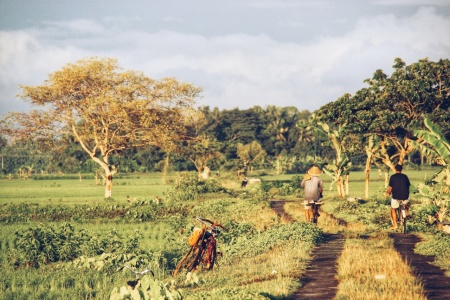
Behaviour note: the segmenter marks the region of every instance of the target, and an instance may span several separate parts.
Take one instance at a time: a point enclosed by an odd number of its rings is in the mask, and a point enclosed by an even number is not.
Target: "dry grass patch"
[[[381,300],[400,299],[423,300],[427,299],[424,295],[423,286],[412,274],[409,265],[405,264],[401,257],[395,250],[393,246],[393,241],[385,234],[380,234],[374,237],[347,239],[342,253],[338,261],[338,275],[339,284],[336,299],[361,299],[368,300],[372,299]]]
[[[241,259],[237,262],[228,264],[221,264],[211,272],[200,272],[196,275],[200,278],[200,284],[188,293],[194,295],[203,292],[224,289],[238,288],[245,291],[270,295],[274,297],[285,297],[297,289],[300,283],[297,280],[306,268],[310,255],[311,248],[304,244],[295,244],[291,243],[290,245],[280,246],[255,257]]]
[[[303,200],[300,200],[296,201],[289,201],[284,204],[284,208],[285,212],[291,216],[294,219],[298,221],[304,221],[305,219],[304,211]]]
[[[322,229],[324,232],[333,233],[342,232],[340,231],[346,230],[347,227],[352,231],[359,232],[366,232],[366,227],[361,224],[349,224],[346,226],[343,226],[341,222],[327,213],[322,211],[320,213],[321,215],[318,220],[318,227]],[[303,200],[297,200],[299,201],[286,202],[284,206],[285,212],[289,214],[294,220],[301,222],[305,222],[305,216],[304,211]]]

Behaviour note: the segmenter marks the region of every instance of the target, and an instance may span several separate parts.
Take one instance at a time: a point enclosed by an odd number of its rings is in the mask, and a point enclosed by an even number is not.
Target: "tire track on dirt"
[[[314,258],[300,280],[304,285],[286,299],[290,300],[299,299],[333,299],[336,294],[338,282],[336,279],[336,261],[342,251],[345,240],[341,235],[326,234],[324,243],[318,246],[314,251]],[[414,252],[416,244],[422,240],[416,235],[412,234],[390,233],[389,235],[394,241],[394,247],[407,264],[411,266],[412,272],[423,284],[426,297],[431,300],[450,300],[450,277],[445,276],[444,270],[432,264],[434,260],[433,256],[422,255]],[[290,201],[274,200],[272,206],[279,216],[290,222],[296,222],[293,218],[284,211],[284,204]],[[341,221],[340,225],[347,226],[346,221]],[[332,214],[327,216],[333,218]],[[325,287],[323,283],[327,283]]]
[[[313,251],[313,258],[305,272],[300,279],[302,286],[286,299],[291,300],[304,299],[313,300],[332,299],[336,295],[338,283],[336,276],[337,273],[336,262],[342,251],[345,240],[341,234],[325,234],[324,242],[317,246]],[[295,220],[288,214],[284,211],[284,205],[287,201],[278,200],[274,200],[271,204],[272,209],[282,218],[289,222],[295,222]]]
[[[434,256],[427,256],[418,254],[414,252],[415,245],[422,240],[419,237],[413,234],[409,234],[391,233],[390,236],[394,241],[394,246],[397,251],[405,261],[408,264],[412,267],[412,272],[423,284],[425,293],[428,299],[433,300],[450,300],[450,277],[446,277],[444,271],[438,267],[431,264],[434,260]]]

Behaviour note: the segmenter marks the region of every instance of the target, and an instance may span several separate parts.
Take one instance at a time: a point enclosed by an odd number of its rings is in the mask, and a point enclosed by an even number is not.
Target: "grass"
[[[21,180],[15,179],[10,180],[6,178],[0,179],[0,204],[22,202],[44,204],[52,203],[59,204],[87,204],[100,203],[104,201],[105,186],[101,185],[97,185],[94,179],[84,179],[81,181],[75,178],[67,179],[63,176],[56,180],[54,179],[47,180],[44,178]],[[130,199],[151,199],[155,197],[162,197],[164,193],[170,188],[171,184],[163,184],[160,173],[152,173],[148,174],[131,175],[115,178],[113,182],[113,199],[119,203],[124,203]]]
[[[395,251],[392,240],[387,235],[382,233],[362,238],[351,238],[347,239],[342,253],[338,260],[338,273],[337,277],[339,281],[338,292],[335,299],[387,300],[394,299],[410,299],[423,300],[427,299],[424,295],[423,286],[411,273],[411,269],[402,259],[399,253]]]
[[[298,281],[308,264],[314,244],[306,242],[296,243],[288,240],[279,240],[279,235],[269,236],[263,234],[275,226],[288,226],[287,221],[279,218],[270,208],[267,202],[244,197],[237,198],[224,194],[205,194],[195,201],[173,203],[164,198],[165,193],[172,185],[163,184],[159,173],[118,176],[114,180],[113,195],[114,201],[104,202],[104,186],[97,186],[93,178],[80,180],[75,176],[57,179],[21,180],[0,179],[0,205],[12,203],[34,203],[40,206],[66,205],[70,206],[103,204],[108,205],[129,205],[128,199],[152,199],[160,196],[164,205],[186,205],[190,207],[189,213],[180,215],[176,213],[163,217],[157,222],[144,222],[115,216],[110,219],[89,220],[80,218],[73,222],[77,230],[86,229],[96,235],[105,235],[113,229],[118,232],[122,241],[128,241],[137,229],[142,235],[138,247],[153,252],[169,252],[168,261],[162,264],[162,269],[157,271],[157,279],[167,283],[173,281],[186,299],[282,299],[300,287]],[[336,299],[423,299],[423,286],[410,274],[410,267],[396,254],[383,226],[371,224],[376,214],[383,215],[388,226],[389,206],[380,205],[373,199],[382,197],[384,192],[384,178],[380,178],[374,170],[371,174],[371,198],[365,208],[363,217],[345,209],[340,210],[340,217],[353,221],[346,228],[324,212],[319,219],[319,227],[326,232],[346,234],[347,241],[339,262],[339,290]],[[0,265],[3,271],[3,277],[0,281],[0,299],[107,299],[113,287],[119,287],[132,277],[130,273],[119,269],[106,274],[93,270],[65,268],[63,264],[55,264],[39,269],[20,268],[15,270],[9,265],[10,251],[14,249],[14,231],[37,225],[32,220],[0,225]],[[194,214],[211,219],[229,227],[230,231],[218,239],[218,247],[224,254],[214,272],[197,272],[198,282],[194,282],[183,275],[172,277],[168,268],[176,262],[188,248],[187,239],[193,226],[198,226],[193,218]],[[292,195],[286,198],[292,200],[285,205],[287,212],[300,222],[305,221],[301,195]],[[330,181],[328,176],[322,175],[325,185],[325,208],[332,214],[346,199],[335,199],[336,191],[329,191]],[[362,197],[364,189],[364,173],[354,171],[350,177],[350,197]],[[242,195],[257,191],[257,185],[241,189],[240,182],[233,177],[222,174],[222,184]],[[404,170],[414,185],[433,174],[432,170]],[[261,179],[288,181],[295,175],[265,175]],[[240,256],[233,251],[240,245],[255,245],[255,249],[244,249],[248,256]],[[59,226],[62,222],[48,222],[47,224]]]
[[[345,247],[338,260],[338,273],[337,277],[339,281],[338,291],[335,299],[379,299],[383,300],[396,299],[428,299],[424,296],[423,285],[412,275],[411,268],[394,249],[393,240],[388,237],[386,229],[390,226],[389,217],[390,208],[388,202],[379,200],[384,198],[384,179],[372,180],[371,188],[374,192],[372,197],[366,201],[364,205],[354,204],[349,205],[348,199],[340,199],[335,196],[326,195],[324,199],[325,204],[323,208],[334,215],[347,221],[347,225],[343,226],[324,211],[319,219],[318,226],[326,232],[343,234],[346,238]],[[297,220],[304,221],[304,211],[301,199],[297,199],[286,203],[285,210]],[[351,177],[351,197],[360,197],[364,187],[364,179],[363,174],[354,172]],[[423,172],[413,171],[415,172],[407,172],[413,186],[422,180]],[[384,222],[386,224],[377,224],[375,220]],[[420,200],[415,205],[420,206]],[[441,260],[440,266],[445,264]]]

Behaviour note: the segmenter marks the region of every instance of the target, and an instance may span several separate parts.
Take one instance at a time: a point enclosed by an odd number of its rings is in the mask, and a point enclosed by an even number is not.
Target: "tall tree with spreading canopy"
[[[185,136],[184,118],[183,109],[192,107],[202,90],[190,84],[179,82],[171,77],[158,80],[151,79],[140,72],[120,70],[117,59],[92,57],[69,64],[50,75],[42,86],[21,86],[23,91],[20,97],[37,108],[28,113],[12,112],[2,120],[2,131],[18,138],[31,139],[49,137],[57,137],[66,134],[73,136],[75,140],[90,157],[94,161],[99,164],[104,171],[107,179],[105,193],[105,197],[112,197],[112,179],[118,168],[110,164],[110,155],[134,147],[149,145],[160,147],[170,152],[176,148],[177,142]]]
[[[251,143],[245,145],[240,143],[237,146],[237,153],[238,157],[242,160],[244,167],[241,171],[240,169],[242,176],[246,176],[248,169],[249,168],[251,164],[263,159],[265,157],[266,153],[262,148],[260,144],[256,141],[252,141]]]
[[[450,63],[449,59],[432,62],[425,58],[408,66],[398,57],[393,64],[394,71],[390,77],[381,70],[377,70],[371,79],[364,80],[369,86],[360,90],[353,96],[346,94],[337,100],[320,108],[316,114],[319,121],[330,122],[344,125],[347,133],[365,136],[375,135],[379,137],[379,151],[372,153],[373,157],[380,160],[393,171],[396,163],[402,164],[411,152],[415,150],[413,143],[413,130],[423,128],[422,117],[426,115],[439,125],[446,125],[450,120]]]
[[[200,110],[192,110],[187,114],[186,123],[191,139],[187,140],[180,154],[181,155],[188,158],[194,165],[198,173],[199,179],[207,179],[209,175],[209,169],[208,162],[212,160],[223,158],[223,154],[220,151],[220,145],[214,137],[212,137],[205,133],[205,127],[207,126],[208,122],[204,113]]]

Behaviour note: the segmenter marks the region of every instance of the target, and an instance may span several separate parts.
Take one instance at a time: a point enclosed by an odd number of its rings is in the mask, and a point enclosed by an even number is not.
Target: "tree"
[[[450,117],[450,95],[449,91],[450,81],[450,60],[441,60],[437,62],[431,62],[426,59],[420,60],[408,67],[400,58],[396,58],[393,66],[394,71],[390,78],[381,70],[377,70],[371,79],[364,80],[370,86],[357,91],[354,96],[347,94],[335,101],[320,108],[317,114],[318,119],[322,121],[345,125],[346,135],[350,133],[365,136],[375,135],[379,137],[379,151],[373,154],[392,170],[397,163],[402,164],[411,152],[415,150],[412,141],[413,131],[423,127],[421,120],[422,116],[426,114],[432,120],[440,124],[448,124]]]
[[[116,59],[92,57],[66,66],[50,75],[42,86],[21,86],[22,90],[21,98],[39,109],[26,113],[9,113],[2,122],[3,129],[9,134],[19,138],[35,138],[51,136],[71,135],[93,161],[101,166],[107,179],[104,197],[112,197],[112,179],[118,168],[110,163],[110,156],[130,148],[151,145],[163,148],[170,151],[176,148],[177,141],[184,138],[183,109],[192,107],[201,90],[189,84],[179,82],[172,78],[165,78],[159,81],[147,77],[140,72],[120,70]]]
[[[428,155],[432,155],[435,159],[438,164],[442,166],[440,170],[436,173],[430,181],[435,183],[439,183],[444,182],[446,186],[450,186],[450,142],[446,139],[444,135],[436,125],[431,122],[428,118],[424,118],[424,123],[427,130],[416,130],[414,133],[416,137],[418,137],[417,143],[424,147],[423,149]]]
[[[253,163],[265,157],[266,152],[262,149],[261,145],[256,141],[244,145],[242,144],[238,144],[237,147],[237,154],[239,158],[243,161],[244,168],[240,171],[242,175],[246,176],[249,166]]]
[[[427,130],[416,130],[414,133],[418,138],[417,142],[423,147],[424,152],[432,154],[438,164],[442,166],[440,170],[434,174],[433,178],[424,183],[419,183],[418,188],[420,194],[432,200],[433,202],[439,209],[436,216],[438,221],[442,222],[448,213],[450,198],[450,142],[446,139],[444,135],[436,125],[431,122],[428,118],[424,118],[424,123]]]
[[[184,144],[180,153],[181,156],[186,157],[193,163],[198,173],[199,179],[207,179],[209,175],[209,169],[208,162],[212,160],[224,157],[220,151],[220,145],[214,137],[210,137],[205,133],[208,122],[205,112],[209,113],[208,109],[203,108],[198,110],[193,110],[186,112],[186,126],[188,130],[190,138]],[[213,112],[217,113],[217,109]]]
[[[197,170],[200,179],[207,179],[208,175],[202,177],[202,172],[209,169],[208,163],[210,160],[219,159],[223,157],[222,153],[219,151],[220,147],[217,142],[213,139],[206,136],[207,135],[201,135],[197,139],[189,141],[186,147],[183,152],[183,155],[189,158],[189,159],[194,165]]]
[[[337,129],[332,129],[328,124],[321,122],[317,122],[317,126],[316,129],[318,134],[328,140],[324,144],[331,147],[335,152],[335,158],[332,164],[328,164],[323,168],[324,172],[332,178],[332,182],[330,186],[330,190],[332,189],[333,183],[336,183],[338,193],[339,197],[343,197],[348,194],[348,178],[349,172],[352,167],[352,164],[346,152],[346,148],[344,142],[344,138],[345,138],[343,134],[344,130],[344,126],[338,126]]]

